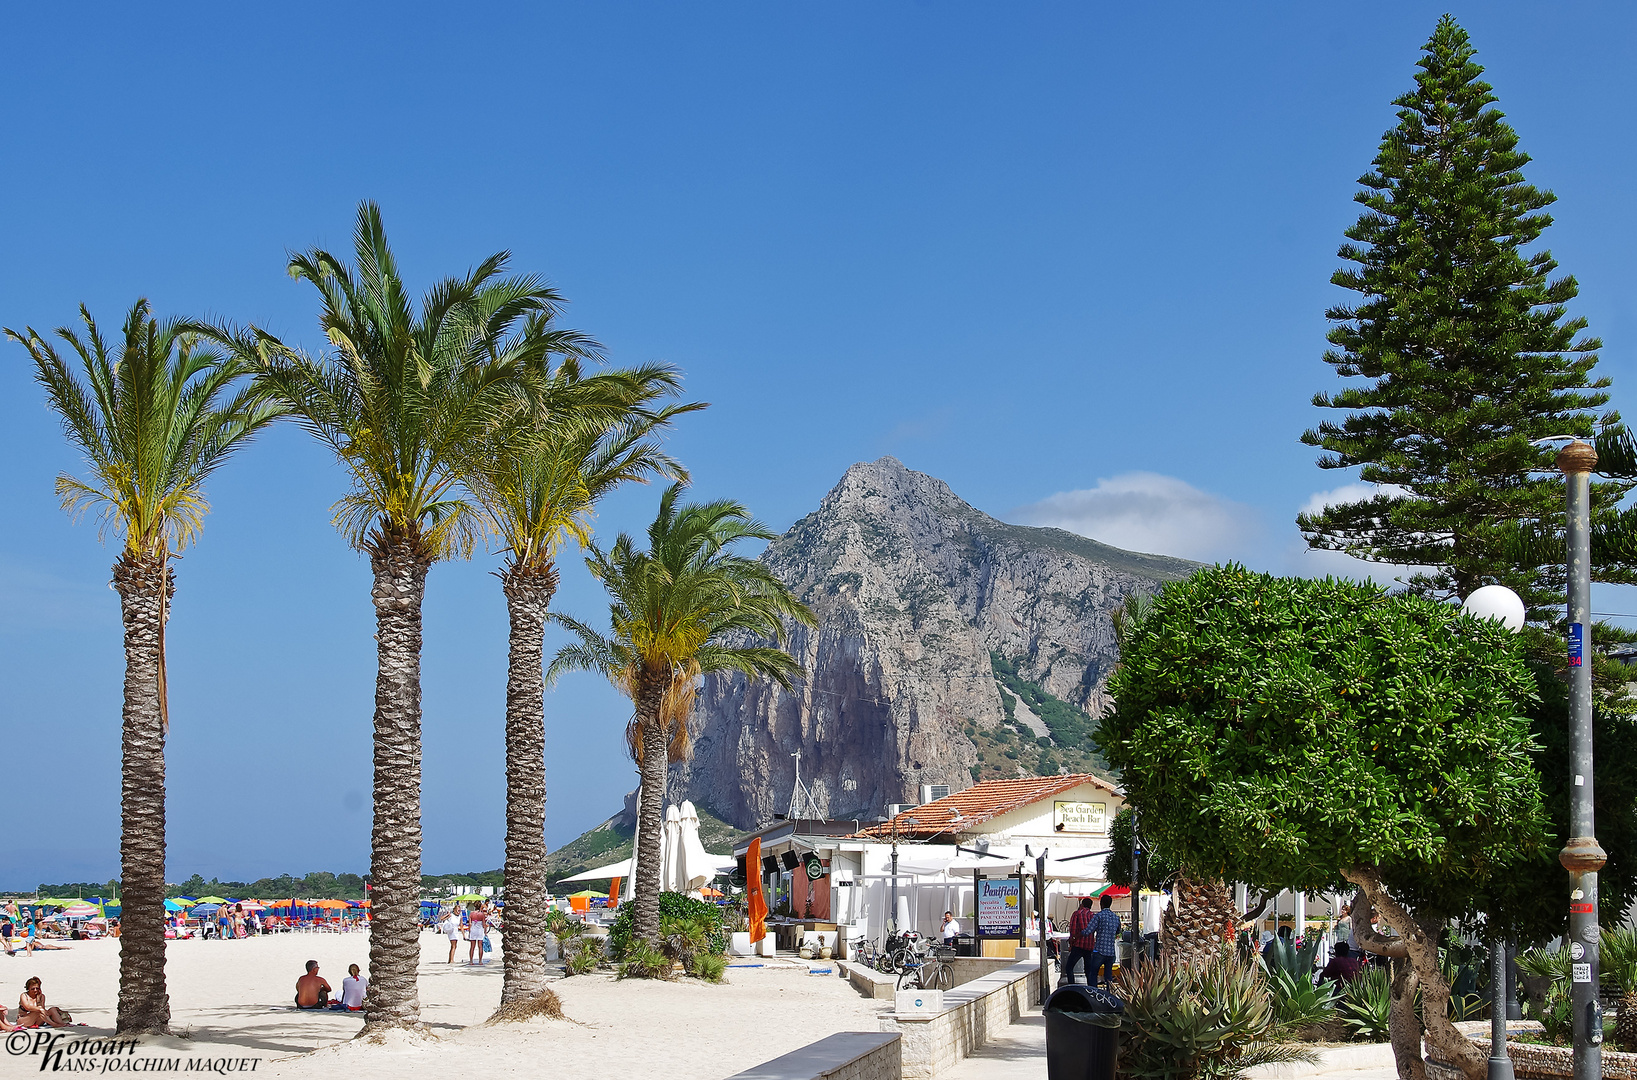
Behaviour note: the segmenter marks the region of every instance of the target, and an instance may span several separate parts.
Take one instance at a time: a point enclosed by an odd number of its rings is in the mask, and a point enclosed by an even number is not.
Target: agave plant
[[[1323,1023],[1334,1018],[1337,992],[1330,983],[1314,984],[1311,977],[1296,977],[1286,970],[1276,968],[1268,974],[1268,986],[1273,998],[1278,1021],[1283,1028],[1298,1029]]]
[[[1337,1009],[1340,1018],[1352,1028],[1356,1036],[1374,1042],[1386,1042],[1389,1038],[1391,1003],[1391,980],[1386,969],[1373,964],[1368,966],[1356,977],[1344,985]]]
[[[1228,957],[1203,964],[1183,966],[1164,960],[1121,971],[1119,991],[1126,1004],[1121,1023],[1120,1074],[1165,1080],[1232,1080],[1260,1065],[1287,1062],[1312,1062],[1312,1054],[1298,1045],[1276,1041],[1282,1029],[1267,982],[1256,965]]]

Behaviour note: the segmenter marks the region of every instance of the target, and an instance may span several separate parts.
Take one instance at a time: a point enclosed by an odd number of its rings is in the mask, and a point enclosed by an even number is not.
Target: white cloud
[[[1329,576],[1372,581],[1389,588],[1428,568],[1417,566],[1367,562],[1341,552],[1308,548],[1304,539],[1297,539],[1286,552],[1284,572],[1297,576],[1315,578]],[[1333,489],[1312,493],[1301,507],[1301,514],[1314,514],[1328,507],[1366,500],[1379,494],[1404,495],[1406,491],[1394,485],[1378,485],[1354,482]]]
[[[1098,480],[1094,488],[1058,493],[1012,511],[1010,519],[1022,524],[1058,527],[1127,550],[1208,561],[1239,557],[1259,530],[1257,516],[1251,508],[1203,491],[1178,478],[1146,472],[1134,472]]]

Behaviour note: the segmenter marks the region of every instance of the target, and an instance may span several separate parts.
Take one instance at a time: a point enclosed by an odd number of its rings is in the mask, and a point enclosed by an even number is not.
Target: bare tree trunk
[[[1390,989],[1389,1038],[1400,1080],[1425,1080],[1425,1063],[1422,1052],[1423,1029],[1415,1008],[1415,1000],[1419,982],[1413,966],[1406,956],[1390,959],[1391,982]]]
[[[1477,1046],[1454,1027],[1447,1014],[1451,989],[1443,975],[1438,956],[1437,927],[1429,931],[1388,893],[1375,866],[1360,866],[1343,868],[1343,876],[1360,887],[1363,904],[1354,903],[1355,936],[1365,948],[1375,951],[1371,943],[1382,937],[1369,931],[1368,910],[1372,905],[1398,934],[1406,957],[1421,991],[1422,1015],[1428,1048],[1440,1058],[1459,1068],[1469,1080],[1484,1080],[1487,1073],[1487,1057]],[[1363,937],[1358,932],[1361,921],[1364,928]],[[1411,1074],[1418,1080],[1424,1074]]]
[[[126,658],[122,739],[121,929],[119,999],[116,1025],[119,1034],[155,1034],[167,1032],[170,1013],[165,973],[165,718],[160,695],[164,620],[175,581],[163,556],[136,557],[127,553],[113,567],[113,582],[121,600]]]
[[[504,977],[500,1004],[504,1005],[533,996],[545,987],[546,887],[543,832],[546,799],[543,703],[543,632],[548,609],[559,579],[556,570],[549,564],[542,568],[510,565],[501,574],[510,620],[509,661],[506,707],[507,832],[504,877],[506,902],[503,929]]]
[[[430,561],[417,534],[378,536],[369,549],[374,577],[372,597],[376,609],[378,666],[374,726],[374,812],[371,867],[370,966],[363,1035],[387,1028],[419,1027],[420,1021],[416,974],[420,957],[419,904],[422,835],[420,810],[422,601]]]
[[[1247,911],[1238,915],[1238,929],[1250,929],[1260,922],[1278,894],[1277,890],[1270,890],[1264,893],[1253,908],[1249,906],[1250,902],[1247,897]]]
[[[1179,876],[1175,891],[1175,913],[1165,921],[1165,954],[1172,962],[1191,966],[1210,962],[1218,958],[1231,946],[1233,933],[1239,914],[1228,889],[1222,881],[1198,878],[1185,869]]]
[[[669,671],[659,676],[646,674],[639,685],[636,704],[637,719],[642,735],[636,853],[637,862],[633,885],[633,938],[655,944],[660,938],[659,898],[661,881],[661,850],[668,765],[669,740],[658,724],[661,703],[669,678]]]

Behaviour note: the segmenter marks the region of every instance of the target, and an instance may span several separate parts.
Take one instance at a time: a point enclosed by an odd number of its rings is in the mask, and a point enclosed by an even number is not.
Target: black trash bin
[[[1114,1080],[1119,1041],[1118,1030],[1124,1002],[1107,990],[1079,984],[1069,984],[1059,988],[1050,996],[1043,1010],[1046,1026],[1048,1080]]]

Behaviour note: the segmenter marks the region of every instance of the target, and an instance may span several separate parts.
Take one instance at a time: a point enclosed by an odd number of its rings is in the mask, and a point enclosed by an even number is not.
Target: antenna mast
[[[795,778],[787,818],[794,820],[805,818],[811,810],[812,796],[801,780],[799,769],[801,752],[798,748],[792,755],[795,760]]]

